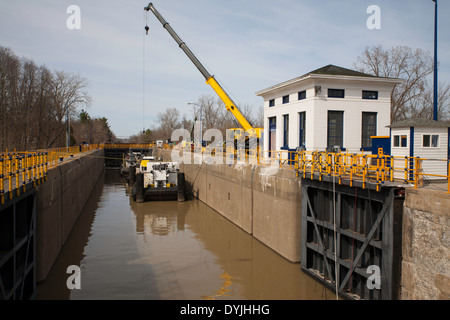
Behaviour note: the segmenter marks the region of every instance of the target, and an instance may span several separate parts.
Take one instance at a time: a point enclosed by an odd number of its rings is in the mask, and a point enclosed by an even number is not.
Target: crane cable
[[[143,99],[142,104],[143,102],[142,111],[142,122],[143,128],[142,132],[144,135],[145,131],[145,69],[146,65],[145,42],[145,36],[148,35],[148,30],[149,30],[147,18],[148,14],[149,13],[144,11],[143,19],[143,23],[146,24],[144,28],[146,32],[143,35],[143,72],[142,76],[143,86]]]

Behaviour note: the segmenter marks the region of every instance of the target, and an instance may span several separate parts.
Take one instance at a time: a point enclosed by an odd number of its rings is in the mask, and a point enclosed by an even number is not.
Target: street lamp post
[[[431,0],[436,3],[435,4],[435,16],[434,37],[434,86],[433,93],[434,97],[433,104],[433,120],[437,121],[438,119],[438,80],[437,59],[437,27],[438,9],[438,5],[437,0]]]
[[[68,149],[70,146],[70,123],[69,108],[67,109],[66,120],[66,148]]]
[[[201,142],[201,146],[203,146],[203,141],[202,124],[202,113],[203,105],[200,105],[196,103],[188,103],[188,105],[194,105],[200,107],[200,128]]]

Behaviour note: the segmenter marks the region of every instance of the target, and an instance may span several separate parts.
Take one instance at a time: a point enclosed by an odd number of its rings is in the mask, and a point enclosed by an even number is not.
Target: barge
[[[133,200],[137,202],[174,200],[181,201],[185,201],[185,188],[184,173],[179,172],[179,162],[173,162],[155,161],[155,158],[151,156],[144,156],[140,162],[139,166],[131,166],[130,168],[128,181],[131,188],[131,193]]]

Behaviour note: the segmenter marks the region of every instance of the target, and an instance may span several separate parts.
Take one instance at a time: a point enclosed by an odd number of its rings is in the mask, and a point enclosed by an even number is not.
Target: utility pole
[[[438,77],[437,62],[438,64],[437,55],[437,29],[438,9],[438,5],[437,0],[431,0],[436,3],[435,4],[435,16],[434,37],[434,91],[433,96],[434,94],[433,107],[433,120],[437,121],[438,119]]]

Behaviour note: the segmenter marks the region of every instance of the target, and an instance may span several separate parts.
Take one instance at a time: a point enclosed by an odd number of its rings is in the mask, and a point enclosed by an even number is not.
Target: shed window
[[[407,136],[405,135],[394,135],[394,147],[407,147]]]
[[[423,135],[423,147],[432,147],[437,148],[439,145],[439,135]]]

